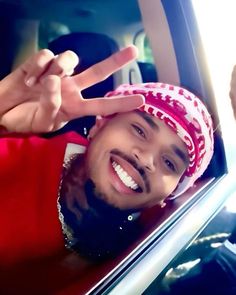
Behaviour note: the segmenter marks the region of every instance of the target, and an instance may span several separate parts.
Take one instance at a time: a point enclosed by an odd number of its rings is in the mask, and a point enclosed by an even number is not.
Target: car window
[[[142,30],[135,35],[134,39],[134,43],[137,47],[139,50],[139,54],[137,60],[138,65],[142,76],[143,82],[156,82],[158,81],[158,77],[157,70],[156,68],[152,50],[150,44],[148,37],[145,32],[146,31]]]

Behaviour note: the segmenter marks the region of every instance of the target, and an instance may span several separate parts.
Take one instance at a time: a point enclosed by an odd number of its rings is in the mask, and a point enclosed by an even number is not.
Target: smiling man
[[[98,184],[103,182],[100,175],[105,176],[108,181],[107,188],[107,194],[112,196],[112,191],[127,195],[127,200],[123,203],[122,198],[116,198],[117,206],[121,208],[135,207],[140,208],[154,205],[169,196],[175,197],[187,190],[204,171],[208,165],[213,153],[213,136],[212,123],[209,113],[201,101],[192,93],[180,87],[161,83],[147,83],[134,85],[122,85],[115,91],[108,94],[108,96],[115,96],[142,94],[145,98],[145,103],[139,110],[117,115],[112,118],[103,118],[97,121],[90,134],[95,140],[91,141],[87,156],[88,169]],[[129,194],[136,194],[137,200],[129,202]],[[117,176],[121,180],[117,182]]]
[[[156,118],[138,111],[117,115],[107,123],[107,119],[101,119],[91,132],[92,139],[87,153],[86,162],[88,169],[88,173],[96,184],[97,189],[102,191],[104,196],[109,204],[122,209],[138,209],[155,205],[163,200],[173,192],[179,181],[182,175],[188,166],[188,159],[187,148],[181,139],[163,122]],[[106,185],[104,185],[104,179],[106,179]]]
[[[132,48],[128,48],[106,60],[93,68],[73,77],[68,77],[64,74],[76,65],[69,66],[68,60],[74,59],[74,54],[68,53],[55,57],[49,52],[39,53],[3,81],[0,95],[2,111],[1,123],[10,131],[34,132],[52,130],[59,127],[67,119],[73,118],[76,113],[75,106],[79,105],[77,114],[100,113],[89,135],[88,140],[73,132],[47,139],[36,136],[9,135],[1,137],[1,150],[0,195],[3,196],[0,215],[2,227],[0,238],[0,260],[2,264],[14,263],[33,258],[49,256],[62,250],[64,246],[90,258],[96,258],[107,256],[123,247],[122,243],[126,244],[131,236],[123,234],[142,209],[157,205],[163,206],[167,197],[176,197],[188,189],[205,170],[209,163],[213,153],[213,133],[211,117],[200,99],[182,87],[159,83],[152,83],[133,85],[122,85],[101,100],[86,101],[81,97],[80,90],[98,81],[120,67],[135,56]],[[37,80],[37,76],[31,68],[35,64],[39,66],[35,68],[45,78]],[[98,66],[103,69],[98,78]],[[19,87],[18,91],[13,90],[14,83]]]
[[[147,83],[134,85],[122,85],[115,91],[108,94],[108,96],[118,96],[141,94],[145,97],[145,104],[137,110],[103,117],[98,117],[96,123],[90,131],[88,146],[85,153],[71,152],[72,159],[67,162],[64,175],[62,179],[59,201],[62,215],[61,221],[65,236],[69,246],[81,252],[100,253],[109,252],[107,246],[109,238],[113,235],[119,235],[119,229],[124,230],[123,220],[133,220],[133,215],[144,209],[158,204],[163,208],[166,197],[175,198],[192,186],[196,179],[202,175],[209,163],[213,153],[213,134],[211,118],[206,108],[197,97],[185,89],[171,85],[159,83]],[[113,238],[121,247],[121,240]],[[80,247],[86,239],[86,246]],[[90,222],[83,222],[90,218]]]

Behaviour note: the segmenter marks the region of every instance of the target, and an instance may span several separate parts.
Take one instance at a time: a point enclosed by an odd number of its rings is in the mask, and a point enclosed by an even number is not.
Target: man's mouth
[[[111,159],[111,164],[114,170],[114,171],[124,186],[130,189],[134,192],[139,193],[143,192],[143,190],[140,186],[124,168],[113,159]]]

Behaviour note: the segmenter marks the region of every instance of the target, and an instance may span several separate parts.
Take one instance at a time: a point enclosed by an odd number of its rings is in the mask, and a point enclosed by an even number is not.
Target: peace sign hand
[[[130,111],[142,105],[144,98],[140,95],[131,95],[126,97],[112,98],[96,98],[87,100],[82,97],[81,92],[82,90],[103,80],[129,62],[136,58],[137,52],[135,46],[129,46],[90,68],[79,74],[74,76],[69,76],[73,71],[78,62],[78,57],[71,51],[67,51],[55,57],[51,51],[45,49],[40,51],[29,59],[20,67],[0,82],[0,125],[3,125],[8,131],[23,132],[44,132],[53,131],[60,128],[68,121],[75,118],[90,115],[107,115],[118,112]]]

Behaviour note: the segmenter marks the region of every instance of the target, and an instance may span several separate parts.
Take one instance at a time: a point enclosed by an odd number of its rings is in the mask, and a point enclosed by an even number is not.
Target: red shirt
[[[87,146],[87,140],[76,133],[68,133],[48,139],[41,138],[36,136],[21,138],[10,137],[0,138],[0,246],[0,265],[9,265],[26,260],[48,256],[64,250],[64,240],[58,215],[57,204],[58,191],[64,156],[66,147],[69,142]]]

